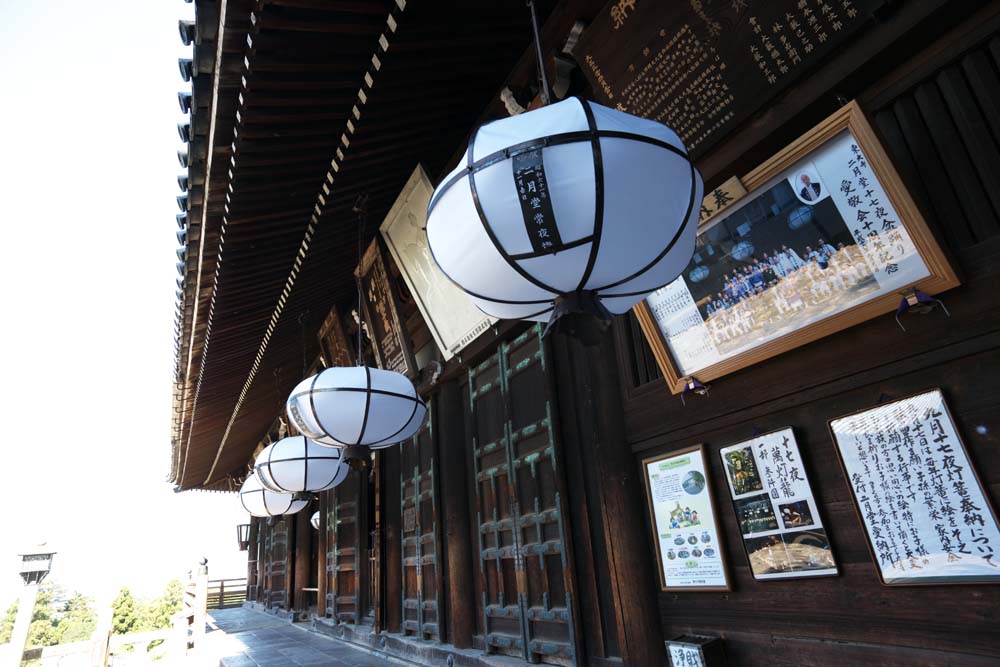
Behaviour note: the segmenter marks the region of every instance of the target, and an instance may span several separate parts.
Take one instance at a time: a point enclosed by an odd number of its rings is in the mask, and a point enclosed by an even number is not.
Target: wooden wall
[[[685,404],[666,390],[633,320],[617,324],[626,434],[637,465],[644,456],[705,442],[709,450],[713,486],[733,585],[732,593],[659,593],[659,606],[665,638],[691,632],[723,636],[730,665],[1000,665],[1000,586],[882,587],[827,428],[827,420],[898,397],[936,387],[942,388],[973,461],[995,505],[1000,505],[1000,318],[997,288],[1000,277],[1000,45],[997,3],[993,3],[937,40],[925,40],[900,67],[868,78],[856,73],[845,87],[857,96],[939,240],[952,254],[964,285],[941,295],[950,312],[907,317],[905,334],[889,314],[714,382],[709,397],[689,397]],[[751,576],[729,497],[718,449],[751,436],[792,425],[842,574],[834,578],[757,582]],[[794,123],[808,128],[829,112],[830,100],[805,111]],[[758,158],[782,145],[756,145],[751,153]],[[745,172],[745,155],[736,172]],[[643,549],[652,550],[648,534]],[[638,481],[633,493],[644,494]]]

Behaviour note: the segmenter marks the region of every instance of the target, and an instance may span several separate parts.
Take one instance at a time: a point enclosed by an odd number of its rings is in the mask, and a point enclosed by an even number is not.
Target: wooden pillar
[[[257,544],[259,529],[259,522],[252,516],[249,526],[247,546],[247,579],[246,600],[253,600],[256,594],[256,588],[258,581],[257,574],[258,560],[258,548]]]
[[[317,576],[317,610],[316,615],[321,618],[325,617],[327,586],[327,518],[329,498],[331,491],[319,493],[319,507],[320,517],[319,528],[317,532],[317,547],[318,551],[317,564],[318,571]]]
[[[551,336],[565,458],[575,458],[574,466],[567,466],[569,474],[571,529],[574,536],[579,584],[581,617],[588,636],[584,637],[589,653],[619,654],[625,664],[637,667],[662,667],[666,660],[657,596],[659,588],[657,572],[648,550],[638,469],[625,437],[624,418],[613,341],[609,331],[598,346],[586,347],[576,340],[556,333]],[[593,640],[602,630],[606,635],[596,647]]]
[[[393,633],[401,632],[402,612],[402,561],[401,524],[401,491],[400,487],[401,469],[400,445],[382,450],[383,484],[385,502],[383,508],[383,532],[385,549],[384,553],[385,593],[382,597],[385,615],[386,630]]]
[[[444,576],[446,611],[446,636],[442,636],[442,641],[447,641],[458,648],[470,648],[475,630],[475,604],[473,578],[475,563],[470,534],[470,503],[467,485],[466,448],[470,446],[466,441],[460,386],[453,380],[442,387],[435,408],[440,476],[440,509],[443,521],[444,556],[445,562],[440,569]]]
[[[309,574],[311,559],[310,541],[312,529],[310,519],[311,514],[309,506],[294,515],[294,574],[292,578],[292,583],[294,592],[293,603],[290,610],[297,612],[307,612],[309,607],[308,593],[302,589],[307,588],[310,580]]]

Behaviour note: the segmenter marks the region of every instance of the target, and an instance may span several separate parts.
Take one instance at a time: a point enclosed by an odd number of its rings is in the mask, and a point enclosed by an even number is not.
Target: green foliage
[[[68,643],[88,640],[96,628],[97,622],[97,616],[88,598],[79,593],[75,593],[62,607],[59,625],[59,643]]]
[[[18,605],[17,599],[7,609],[0,623],[0,644],[5,644],[11,641]]]
[[[174,579],[168,583],[163,593],[157,598],[150,602],[143,604],[140,614],[140,626],[143,631],[171,628],[173,615],[182,610],[183,588],[179,580]]]
[[[113,613],[112,628],[113,634],[126,634],[139,631],[140,621],[136,601],[127,587],[122,587],[112,604]]]

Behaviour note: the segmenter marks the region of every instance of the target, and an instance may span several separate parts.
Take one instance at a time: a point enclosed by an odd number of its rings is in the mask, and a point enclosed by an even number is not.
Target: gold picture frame
[[[897,309],[904,292],[915,289],[930,295],[945,291],[960,284],[958,277],[927,225],[858,104],[851,101],[790,145],[740,179],[748,193],[743,200],[750,203],[785,181],[781,178],[847,132],[851,135],[898,218],[898,223],[908,235],[928,274],[920,279],[901,285],[777,336],[743,350],[694,370],[683,371],[672,355],[666,339],[646,298],[633,309],[671,392],[676,394],[683,391],[689,377],[696,377],[701,382],[711,381]],[[731,210],[707,219],[699,225],[699,238],[715,225],[725,221],[733,214]],[[822,196],[833,200],[831,193]]]

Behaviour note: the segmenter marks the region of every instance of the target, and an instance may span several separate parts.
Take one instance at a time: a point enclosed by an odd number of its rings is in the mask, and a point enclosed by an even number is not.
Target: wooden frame
[[[1000,585],[1000,574],[996,580],[971,580],[939,581],[887,582],[883,575],[883,570],[874,547],[868,527],[861,512],[859,502],[842,454],[840,445],[833,427],[833,422],[838,421],[921,396],[935,393],[939,394],[945,415],[953,426],[958,446],[963,454],[972,479],[978,487],[985,505],[981,510],[985,518],[992,518],[995,524],[1000,528],[1000,522],[989,493],[989,486],[984,485],[972,460],[941,388],[936,387],[855,411],[848,414],[828,420],[827,424],[846,483],[850,490],[853,507],[866,539],[866,543],[881,584],[888,587],[936,586],[947,585]],[[1000,544],[998,544],[997,555],[1000,561]]]
[[[959,280],[894,168],[858,104],[851,101],[803,136],[741,179],[748,192],[747,197],[752,197],[801,160],[805,159],[846,130],[852,134],[891,203],[929,273],[927,277],[901,287],[899,291],[915,288],[929,294],[939,293],[959,285]],[[897,309],[901,297],[899,292],[892,291],[875,297],[700,369],[695,372],[699,381],[708,382]],[[633,308],[672,393],[679,393],[685,389],[685,376],[679,370],[648,304],[645,299]],[[719,221],[720,216],[712,216],[699,226],[699,233]]]
[[[363,295],[362,304],[364,320],[368,328],[372,347],[379,368],[399,372],[411,378],[416,377],[418,370],[408,333],[400,316],[397,295],[393,288],[379,239],[375,238],[370,244],[363,257],[361,264],[355,271],[355,278],[359,283]],[[385,348],[385,337],[392,337],[400,349],[398,353],[391,355]],[[371,292],[377,292],[382,304],[375,309],[379,314],[377,321],[373,316]]]
[[[719,454],[723,462],[726,484],[740,536],[740,540],[752,578],[757,582],[782,581],[793,579],[809,579],[840,576],[840,569],[834,556],[828,527],[823,521],[822,512],[817,501],[801,456],[802,450],[799,446],[792,426],[787,426],[720,447]],[[752,447],[754,442],[785,432],[790,432],[802,472],[802,483],[808,490],[816,516],[815,526],[812,531],[822,530],[825,535],[833,564],[830,569],[834,571],[821,574],[814,574],[810,572],[821,572],[824,570],[799,570],[773,576],[763,576],[755,572],[742,528],[735,495],[745,495],[736,494],[729,471],[725,469],[727,465],[725,458],[726,450],[741,447]],[[808,529],[808,525],[804,528],[799,527],[787,528],[775,534],[779,536],[791,532]],[[762,495],[768,493],[767,486],[762,484],[762,489],[758,493]],[[770,497],[772,504],[776,506],[780,501]],[[775,512],[776,518],[779,512]]]
[[[641,472],[645,488],[649,525],[656,558],[656,564],[662,592],[693,591],[731,591],[731,585],[725,553],[723,536],[717,518],[717,510],[712,492],[709,460],[705,444],[701,444],[644,458],[641,463]],[[718,555],[722,576],[725,582],[724,586],[670,586],[666,580],[664,568],[652,491],[649,480],[648,466],[669,459],[693,452],[698,452],[702,459],[704,469],[705,487],[711,518],[711,525],[715,532]]]

